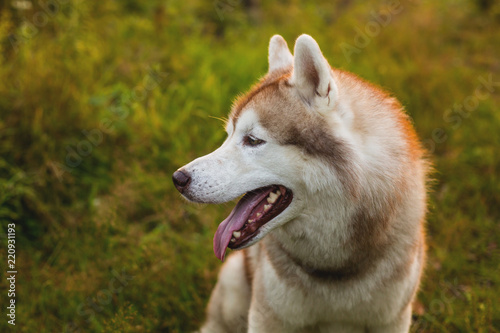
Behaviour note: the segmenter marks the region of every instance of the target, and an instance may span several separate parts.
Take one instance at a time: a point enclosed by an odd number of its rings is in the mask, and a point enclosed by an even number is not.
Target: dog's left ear
[[[297,38],[294,50],[294,67],[291,81],[298,91],[301,96],[307,104],[314,105],[317,100],[325,103],[330,106],[337,94],[337,88],[334,80],[331,74],[331,69],[327,61],[324,57],[316,41],[309,35],[303,34]]]
[[[270,39],[269,48],[269,53],[268,57],[269,63],[269,73],[277,70],[281,70],[291,68],[293,65],[293,57],[284,38],[279,35],[275,35]]]

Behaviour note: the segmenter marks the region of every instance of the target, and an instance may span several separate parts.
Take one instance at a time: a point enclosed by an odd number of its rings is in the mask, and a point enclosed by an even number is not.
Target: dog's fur
[[[397,100],[378,88],[347,72],[331,68],[323,56],[316,42],[308,34],[297,38],[293,57],[281,35],[271,37],[269,48],[269,72],[251,91],[235,103],[226,127],[228,138],[219,149],[179,169],[192,178],[183,192],[184,197],[196,202],[219,203],[230,201],[253,189],[279,183],[293,191],[293,201],[284,211],[262,227],[258,235],[248,245],[255,245],[231,254],[223,266],[209,303],[206,323],[201,329],[202,333],[247,332],[257,333],[302,332],[408,332],[411,320],[412,302],[418,287],[425,259],[424,221],[426,210],[426,180],[428,168],[424,152],[408,117]],[[243,144],[244,137],[249,135],[264,140],[264,144],[252,147]]]

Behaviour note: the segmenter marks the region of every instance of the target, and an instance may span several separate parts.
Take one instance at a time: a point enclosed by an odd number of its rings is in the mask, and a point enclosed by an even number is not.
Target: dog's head
[[[219,226],[214,238],[214,252],[220,260],[224,258],[226,248],[238,249],[253,245],[272,230],[281,226],[301,214],[308,202],[308,196],[320,195],[327,186],[329,192],[336,192],[340,197],[344,192],[354,191],[348,178],[354,175],[352,166],[347,165],[352,153],[348,143],[350,139],[345,128],[350,116],[338,102],[338,88],[331,69],[314,39],[307,35],[300,36],[296,42],[293,57],[285,41],[281,36],[276,35],[271,38],[269,48],[269,72],[249,93],[236,101],[226,126],[227,138],[220,148],[209,154],[195,160],[176,171],[173,176],[174,184],[184,197],[194,202],[207,203],[221,203],[233,200],[244,195],[228,217]]]

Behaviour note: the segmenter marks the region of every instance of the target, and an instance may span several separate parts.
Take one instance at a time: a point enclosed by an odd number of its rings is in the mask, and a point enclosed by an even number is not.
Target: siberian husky
[[[223,265],[208,305],[206,322],[200,331],[204,333],[247,332],[254,333],[345,332],[408,332],[411,323],[412,301],[417,291],[425,260],[424,222],[426,210],[426,182],[428,163],[410,120],[397,100],[377,87],[347,72],[331,68],[313,37],[302,35],[296,40],[293,56],[282,36],[274,35],[269,43],[269,71],[248,93],[235,102],[226,126],[227,138],[219,149],[195,160],[176,171],[173,176],[175,186],[187,200],[203,203],[223,203],[242,197],[228,217],[218,227],[213,242],[215,255],[223,261],[227,247],[234,250]]]

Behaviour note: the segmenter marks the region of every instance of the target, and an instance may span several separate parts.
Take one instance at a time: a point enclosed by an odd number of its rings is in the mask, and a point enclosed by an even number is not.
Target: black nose
[[[191,179],[191,177],[183,171],[177,170],[177,171],[173,173],[172,179],[174,184],[178,191],[182,193],[185,189],[189,183]]]

